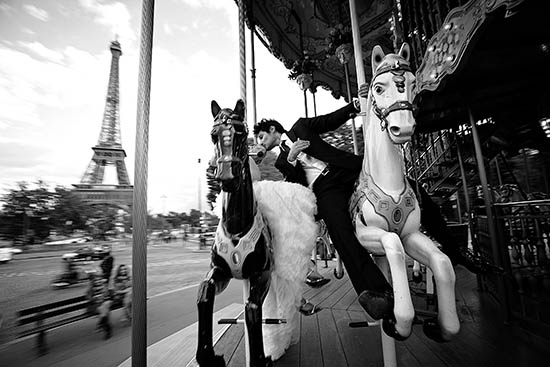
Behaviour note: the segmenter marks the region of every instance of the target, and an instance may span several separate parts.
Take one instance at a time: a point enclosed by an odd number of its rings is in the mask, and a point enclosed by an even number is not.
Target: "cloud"
[[[131,41],[136,40],[136,35],[130,24],[131,17],[128,8],[123,4],[119,2],[115,2],[108,4],[102,4],[100,0],[79,0],[80,4],[88,11],[96,15],[95,22],[96,22],[109,28],[112,33],[120,38],[122,44],[126,41]]]
[[[42,21],[46,22],[49,20],[49,16],[48,12],[43,9],[33,6],[34,5],[25,4],[23,7],[24,11],[28,13],[30,15]]]
[[[191,7],[196,7],[194,8],[202,7],[214,9],[225,9],[231,11],[236,8],[237,5],[234,2],[230,1],[208,0],[180,0],[180,2],[187,5]]]
[[[229,21],[231,25],[231,29],[237,29],[238,19],[236,8],[238,9],[237,5],[234,1],[228,0],[180,0],[180,2],[193,8],[205,8],[215,10],[224,10],[225,14]]]
[[[49,49],[37,42],[31,43],[18,43],[31,52],[41,56],[37,59],[24,52],[0,46],[0,120],[38,124],[37,111],[38,106],[53,108],[63,108],[67,106],[84,106],[90,104],[88,97],[100,95],[105,93],[106,77],[99,79],[96,75],[108,75],[109,55],[107,49],[99,58],[84,51],[78,50],[70,46],[61,52]]]
[[[17,43],[24,48],[41,57],[49,61],[60,63],[63,59],[63,54],[57,51],[52,50],[47,48],[42,44],[36,41],[32,42],[23,42],[21,41]]]
[[[174,24],[170,24],[166,23],[167,24],[163,24],[163,29],[166,34],[170,35],[174,35],[177,32],[186,33],[191,29],[187,26]]]
[[[21,32],[28,35],[33,36],[37,33],[36,32],[32,30],[31,29],[26,27],[22,27],[21,30]]]
[[[6,14],[11,14],[13,11],[13,7],[8,4],[4,3],[0,3],[0,12],[2,12]]]

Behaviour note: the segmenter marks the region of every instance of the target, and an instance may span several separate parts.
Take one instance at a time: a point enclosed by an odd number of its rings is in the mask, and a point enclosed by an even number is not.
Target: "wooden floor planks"
[[[461,331],[453,341],[441,344],[428,339],[423,333],[421,325],[415,325],[411,336],[405,342],[396,342],[396,347],[398,366],[417,367],[463,367],[546,366],[550,357],[550,345],[545,349],[536,348],[518,336],[518,328],[499,321],[498,306],[488,294],[478,292],[476,277],[461,267],[456,270],[457,278],[456,297],[461,327]],[[349,328],[349,321],[364,321],[369,319],[357,301],[357,296],[347,276],[340,280],[331,275],[336,262],[330,262],[328,268],[318,268],[325,277],[331,278],[331,282],[320,288],[307,288],[303,296],[323,309],[312,316],[300,316],[300,341],[289,348],[283,357],[273,364],[277,367],[367,367],[383,367],[380,330],[378,326],[363,328]],[[245,367],[243,331],[243,324],[231,326],[216,346],[216,352],[224,354],[228,367]],[[414,296],[415,307],[425,308],[425,299]]]

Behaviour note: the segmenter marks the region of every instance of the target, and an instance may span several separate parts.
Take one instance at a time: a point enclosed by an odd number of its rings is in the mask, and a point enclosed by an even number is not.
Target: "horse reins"
[[[375,114],[380,120],[380,126],[382,131],[386,130],[389,123],[387,120],[388,115],[393,112],[401,110],[408,110],[412,112],[416,109],[413,104],[405,100],[397,101],[392,104],[387,108],[381,108],[377,105],[373,94],[371,94],[372,98],[371,99],[373,110]],[[385,73],[390,72],[395,75],[402,74],[407,71],[412,72],[412,71],[408,63],[401,63],[397,59],[395,63],[382,66],[379,70],[377,70],[372,80],[374,81],[378,76]]]
[[[241,120],[239,115],[235,114],[228,114],[222,110],[218,114],[215,118],[214,121],[222,120],[213,125],[213,131],[225,125],[231,125],[233,132],[228,128],[223,129],[230,133],[224,136],[222,131],[222,136],[216,144],[226,145],[226,142],[232,144],[234,139],[234,135],[241,133],[235,130],[233,126],[235,124],[243,125],[244,127],[245,133],[248,133],[248,129],[246,124]],[[222,156],[218,158],[221,162],[235,162],[241,164],[243,163],[240,158],[232,155],[230,159],[227,159],[228,157],[222,155]]]

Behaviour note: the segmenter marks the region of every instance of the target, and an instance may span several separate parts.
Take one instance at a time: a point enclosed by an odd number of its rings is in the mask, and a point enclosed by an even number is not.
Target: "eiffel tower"
[[[96,204],[104,203],[128,208],[132,205],[133,195],[133,187],[130,183],[124,159],[126,155],[121,143],[121,139],[119,115],[119,59],[122,53],[120,43],[113,40],[110,45],[112,56],[108,88],[102,126],[97,145],[92,148],[93,156],[79,184],[73,184],[76,192],[84,201]],[[116,169],[118,184],[103,184],[105,167],[113,164]]]

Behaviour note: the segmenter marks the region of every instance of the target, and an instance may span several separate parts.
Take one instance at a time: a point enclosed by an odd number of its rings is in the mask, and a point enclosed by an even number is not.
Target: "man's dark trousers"
[[[360,244],[355,235],[348,208],[348,203],[354,188],[358,173],[352,170],[335,167],[331,167],[325,176],[320,176],[314,181],[313,190],[317,199],[318,214],[326,223],[330,237],[345,266],[355,290],[359,295],[363,290],[391,291],[391,287],[370,256],[367,250]]]

